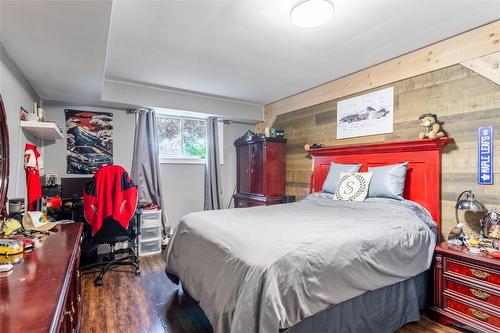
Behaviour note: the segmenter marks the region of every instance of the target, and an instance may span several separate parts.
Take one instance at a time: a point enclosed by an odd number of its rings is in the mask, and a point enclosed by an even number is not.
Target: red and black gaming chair
[[[109,244],[111,253],[100,261],[81,267],[85,274],[99,272],[98,277],[93,281],[96,286],[102,285],[104,274],[116,266],[133,265],[135,275],[140,275],[139,261],[137,253],[138,237],[140,233],[140,220],[142,209],[137,209],[138,197],[137,187],[133,182],[123,167],[116,165],[107,165],[100,168],[95,174],[91,182],[87,184],[83,198],[84,204],[84,214],[86,222],[86,233],[89,241],[95,246],[102,244]],[[127,251],[129,255],[117,257],[115,251],[115,244],[122,242],[128,242]],[[99,266],[101,270],[91,270]]]

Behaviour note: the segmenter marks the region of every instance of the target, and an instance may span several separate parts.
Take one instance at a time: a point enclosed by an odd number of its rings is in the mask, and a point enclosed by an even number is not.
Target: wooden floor
[[[212,330],[209,323],[200,307],[167,278],[164,272],[164,263],[159,255],[141,258],[141,266],[142,274],[136,278],[133,273],[119,272],[113,272],[105,274],[104,285],[96,288],[93,284],[94,275],[83,275],[82,282],[83,310],[81,332],[111,333],[116,332],[145,332],[152,333],[157,332],[180,333],[210,333]],[[407,324],[398,333],[433,332],[438,333],[456,333],[461,332],[452,328],[435,323],[424,316],[419,322]]]

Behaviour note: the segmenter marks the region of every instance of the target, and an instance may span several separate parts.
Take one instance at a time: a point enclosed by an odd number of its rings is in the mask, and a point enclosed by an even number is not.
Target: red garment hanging
[[[37,149],[35,145],[28,143],[25,146],[24,163],[26,174],[27,197],[28,201],[28,210],[33,212],[36,208],[36,201],[42,197],[42,192],[40,176],[39,172],[41,167],[41,156]]]
[[[134,214],[137,207],[138,199],[138,190],[123,167],[116,165],[107,165],[102,167],[97,171],[92,180],[87,187],[84,194],[84,214],[87,221],[91,227],[93,236],[101,229],[103,222],[106,218],[111,217],[120,224],[123,228],[128,229],[128,225]]]

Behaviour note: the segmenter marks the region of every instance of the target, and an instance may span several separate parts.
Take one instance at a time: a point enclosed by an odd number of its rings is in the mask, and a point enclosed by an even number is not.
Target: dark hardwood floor
[[[212,331],[209,323],[200,307],[177,286],[170,282],[164,272],[164,262],[159,255],[141,258],[141,266],[142,274],[137,277],[130,273],[114,271],[105,275],[103,286],[96,288],[93,284],[94,274],[83,275],[82,280],[83,311],[81,333],[91,332],[101,333],[126,332],[136,333],[140,332],[197,333],[208,333]],[[419,333],[423,332],[446,333],[456,333],[461,332],[452,328],[438,324],[424,316],[419,322],[407,324],[397,333]]]

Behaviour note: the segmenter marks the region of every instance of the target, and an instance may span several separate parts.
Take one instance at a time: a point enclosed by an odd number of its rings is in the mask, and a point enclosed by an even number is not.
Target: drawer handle
[[[487,293],[483,291],[471,288],[470,289],[471,293],[477,298],[483,300],[487,300],[485,299],[489,298],[490,294]]]
[[[79,295],[81,294],[77,295],[77,301],[79,305],[81,302],[81,295]]]
[[[470,268],[470,272],[476,277],[483,280],[488,278],[490,275],[489,273],[479,270]]]
[[[481,320],[485,321],[491,317],[490,315],[486,313],[473,308],[469,308],[469,309],[474,317]]]
[[[73,320],[73,315],[71,311],[65,311],[64,314],[65,315],[69,316],[69,319],[72,324]]]

